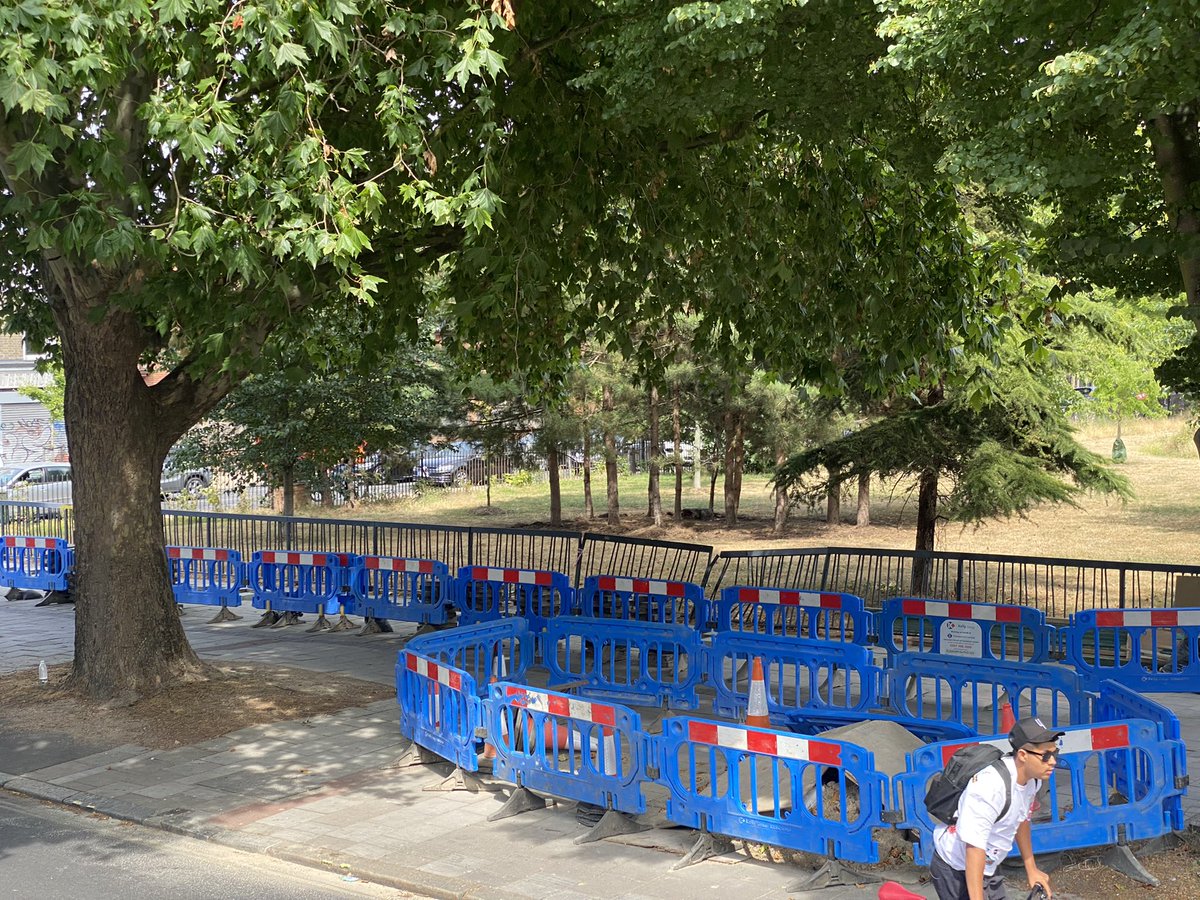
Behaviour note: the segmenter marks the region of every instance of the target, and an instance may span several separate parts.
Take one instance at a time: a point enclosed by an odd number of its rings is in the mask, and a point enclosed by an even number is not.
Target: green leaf
[[[276,50],[274,58],[277,67],[282,68],[289,64],[299,67],[308,62],[310,58],[305,48],[298,44],[288,42],[280,45]]]
[[[33,141],[24,141],[15,144],[9,155],[8,160],[15,174],[19,175],[32,171],[36,177],[40,177],[48,163],[52,162],[53,158],[52,151],[44,144]]]

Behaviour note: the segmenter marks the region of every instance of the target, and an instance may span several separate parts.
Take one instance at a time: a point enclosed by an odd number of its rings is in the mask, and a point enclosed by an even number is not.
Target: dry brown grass
[[[1200,466],[1187,420],[1177,419],[1129,422],[1122,428],[1130,459],[1120,468],[1131,481],[1136,496],[1128,504],[1085,495],[1076,506],[1046,506],[1024,519],[998,520],[979,527],[949,524],[939,528],[938,548],[953,551],[1191,564],[1196,558],[1193,542],[1200,536]],[[711,544],[720,549],[758,549],[821,546],[912,548],[916,505],[907,484],[878,484],[873,487],[872,526],[860,528],[849,523],[854,513],[854,496],[843,500],[843,525],[825,525],[823,511],[797,510],[783,535],[771,535],[773,501],[766,476],[749,476],[744,483],[740,525],[729,529],[721,520],[650,526],[645,516],[646,476],[624,476],[621,481],[622,519],[620,529],[610,529],[602,518],[585,520],[580,479],[564,480],[563,501],[567,527]],[[548,486],[536,484],[525,486],[494,485],[490,510],[482,506],[483,489],[455,492],[430,489],[419,499],[389,504],[360,505],[339,514],[348,518],[498,527],[547,526]],[[1081,439],[1090,449],[1108,456],[1117,429],[1110,422],[1081,428]],[[692,491],[688,475],[684,497],[684,507],[707,507],[709,490]],[[603,512],[603,482],[600,474],[593,485],[598,514]],[[664,502],[670,508],[672,481],[668,476],[663,482]],[[723,508],[719,482],[715,508]],[[318,510],[306,510],[304,514],[325,514]]]

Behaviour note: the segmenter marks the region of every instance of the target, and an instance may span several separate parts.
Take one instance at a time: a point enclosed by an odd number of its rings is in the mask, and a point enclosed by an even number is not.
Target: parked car
[[[199,468],[175,467],[173,457],[169,455],[165,460],[160,482],[160,490],[163,495],[169,495],[184,492],[194,494],[208,487],[212,482],[212,472],[206,468]]]
[[[464,486],[470,484],[480,485],[485,483],[489,473],[493,478],[517,471],[520,467],[521,457],[516,453],[497,454],[489,458],[482,446],[466,442],[437,446],[431,446],[418,453],[414,473],[417,480],[438,486]]]
[[[36,463],[28,465],[0,468],[0,499],[22,502],[30,502],[60,505],[69,505],[72,501],[72,486],[69,463]]]

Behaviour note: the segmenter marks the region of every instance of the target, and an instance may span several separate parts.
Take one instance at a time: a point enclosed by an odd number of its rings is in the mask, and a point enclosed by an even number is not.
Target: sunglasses
[[[1061,755],[1061,750],[1057,748],[1039,752],[1022,748],[1027,755],[1040,759],[1044,763],[1049,763],[1053,761],[1057,761]]]

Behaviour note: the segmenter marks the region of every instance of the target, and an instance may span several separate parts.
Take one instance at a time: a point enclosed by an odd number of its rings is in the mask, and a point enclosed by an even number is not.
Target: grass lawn
[[[1200,535],[1200,460],[1191,441],[1192,429],[1184,418],[1137,421],[1123,426],[1129,458],[1120,468],[1131,481],[1136,497],[1128,504],[1085,495],[1076,506],[1047,506],[1034,511],[1027,519],[997,520],[979,527],[944,524],[938,531],[939,550],[1190,564],[1198,561],[1194,543]],[[721,520],[673,523],[655,529],[646,519],[646,474],[623,476],[620,481],[622,524],[618,530],[607,526],[603,471],[593,474],[593,494],[598,518],[585,520],[582,478],[563,478],[563,509],[566,527],[715,545],[718,549],[757,549],[820,546],[911,548],[915,535],[915,497],[908,484],[873,484],[872,525],[860,528],[852,524],[857,499],[850,493],[843,500],[844,525],[825,524],[823,510],[794,509],[788,529],[779,537],[770,533],[774,504],[766,475],[747,476],[744,480],[740,523],[728,529]],[[520,486],[498,484],[492,486],[492,506],[486,506],[483,487],[452,491],[429,488],[419,497],[394,502],[363,504],[335,511],[312,508],[297,512],[302,515],[329,515],[346,518],[492,527],[549,527],[549,488],[544,482]],[[1102,423],[1082,428],[1082,440],[1091,450],[1109,455],[1116,426]],[[693,491],[690,473],[685,472],[684,507],[708,507],[708,487]],[[662,484],[664,508],[673,505],[673,474],[667,473]],[[722,485],[717,481],[716,512],[722,512]]]

